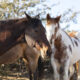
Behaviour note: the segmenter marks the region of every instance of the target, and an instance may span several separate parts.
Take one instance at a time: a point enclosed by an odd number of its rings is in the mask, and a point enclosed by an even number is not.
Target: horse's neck
[[[3,32],[7,30],[10,31],[16,30],[18,32],[19,31],[20,33],[20,29],[21,30],[24,28],[24,24],[25,18],[21,18],[23,19],[18,19],[6,20],[0,21],[0,32],[3,31]]]
[[[15,43],[23,38],[19,39],[19,36],[20,38],[22,34],[23,36],[26,26],[25,25],[17,24],[13,23],[15,24],[11,26],[12,25],[6,25],[8,26],[4,25],[4,26],[9,27],[11,28],[5,28],[0,30],[0,53],[4,53],[2,52],[5,51],[12,47],[14,44],[17,44]],[[0,26],[2,26],[1,24]]]
[[[62,47],[67,46],[71,43],[70,38],[67,34],[66,32],[61,29],[59,29],[58,32],[57,32],[55,37],[52,41],[52,48],[57,47],[55,48],[59,48],[61,46]]]
[[[4,29],[0,30],[0,44],[1,42],[4,43],[7,41],[8,43],[8,41],[11,42],[9,41],[13,42],[14,41],[23,34],[25,30],[24,26],[21,26],[24,28],[20,28],[22,27],[19,25],[15,25],[10,29]],[[10,25],[9,27],[11,27]],[[7,27],[7,26],[6,25],[6,27]],[[18,27],[17,28],[17,26],[18,26]]]

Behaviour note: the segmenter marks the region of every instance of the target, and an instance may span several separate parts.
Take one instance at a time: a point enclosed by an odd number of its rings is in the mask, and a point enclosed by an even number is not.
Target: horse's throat
[[[61,45],[62,47],[62,43],[61,40],[62,42],[61,36],[62,35],[59,36],[54,39],[54,45],[57,50],[60,51]]]

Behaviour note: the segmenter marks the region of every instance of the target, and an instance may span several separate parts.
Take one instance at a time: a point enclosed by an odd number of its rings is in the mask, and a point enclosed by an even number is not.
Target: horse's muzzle
[[[52,52],[51,48],[47,50],[47,56],[50,57],[52,53]]]

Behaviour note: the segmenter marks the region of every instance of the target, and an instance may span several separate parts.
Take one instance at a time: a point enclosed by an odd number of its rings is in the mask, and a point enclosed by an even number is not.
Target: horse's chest
[[[64,62],[67,56],[68,55],[64,52],[66,51],[59,50],[61,51],[56,50],[54,54],[54,58],[60,63]]]
[[[67,46],[62,42],[61,36],[59,36],[59,37],[55,39],[54,44],[54,50],[55,48],[54,54],[54,58],[58,60],[59,63],[61,63],[65,61],[67,57],[66,50],[67,50]]]

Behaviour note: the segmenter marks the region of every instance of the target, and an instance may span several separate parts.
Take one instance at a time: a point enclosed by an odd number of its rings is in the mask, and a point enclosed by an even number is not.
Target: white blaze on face
[[[48,25],[47,23],[46,28],[46,35],[49,42],[50,42],[52,35],[53,35],[56,33],[56,34],[56,38],[57,37],[59,33],[57,31],[57,33],[55,31],[55,30],[58,26],[58,24],[56,23],[54,24],[50,24]],[[54,40],[53,38],[51,46],[52,50],[53,53],[54,51]]]
[[[48,47],[47,46],[43,46],[43,48],[41,48],[40,52],[41,50],[41,56],[44,60],[45,57],[46,59]]]
[[[56,26],[57,28],[57,24],[49,24],[51,25],[46,25],[46,35],[49,42],[50,42],[50,40],[52,36],[53,34],[54,36],[55,31]]]
[[[49,42],[51,38],[51,37],[52,33],[51,35],[52,30],[52,26],[50,25],[46,25],[46,35]]]
[[[46,35],[49,42],[50,40],[52,35],[53,29],[52,25],[46,25]]]

